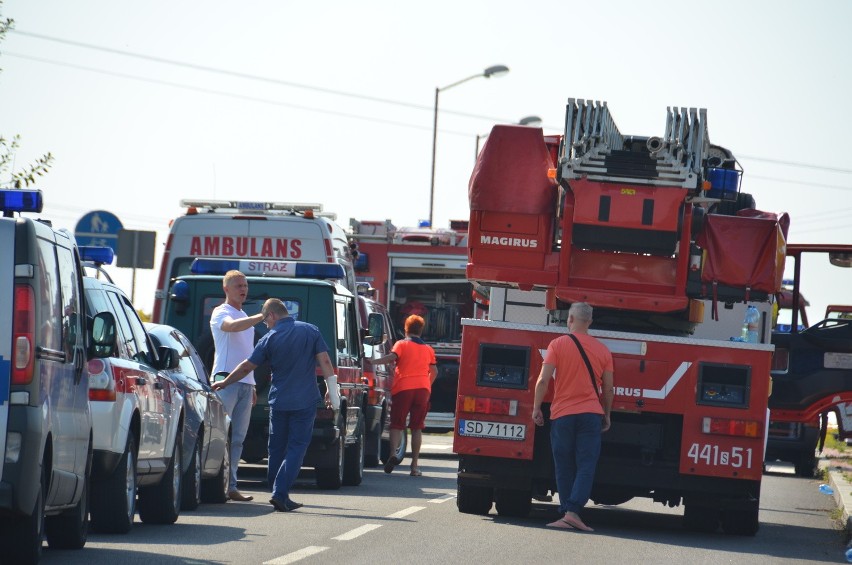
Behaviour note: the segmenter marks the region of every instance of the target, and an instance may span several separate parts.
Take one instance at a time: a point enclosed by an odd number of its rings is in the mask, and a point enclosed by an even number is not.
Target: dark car
[[[226,503],[229,475],[230,419],[223,404],[211,387],[205,366],[197,351],[184,334],[171,326],[146,323],[145,328],[157,346],[164,346],[178,350],[180,360],[177,368],[166,371],[184,392],[185,414],[183,433],[183,466],[184,470],[181,510],[194,510],[201,502],[212,503]]]

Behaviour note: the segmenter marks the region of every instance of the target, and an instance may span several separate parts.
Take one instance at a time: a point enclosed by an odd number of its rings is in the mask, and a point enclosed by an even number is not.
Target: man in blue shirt
[[[258,342],[249,358],[243,361],[222,381],[212,386],[217,390],[238,381],[261,364],[268,363],[271,369],[271,384],[269,392],[270,419],[268,480],[274,491],[270,502],[277,511],[291,511],[303,506],[289,499],[289,492],[297,477],[310,442],[317,406],[321,399],[316,381],[316,369],[317,363],[327,384],[327,397],[334,409],[339,409],[340,399],[336,376],[328,352],[328,348],[317,327],[311,324],[294,320],[281,300],[272,298],[265,301],[262,310],[263,320],[269,330]]]

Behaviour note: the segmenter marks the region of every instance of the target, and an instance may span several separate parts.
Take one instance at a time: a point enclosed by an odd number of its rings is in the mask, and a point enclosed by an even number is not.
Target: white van
[[[343,266],[346,276],[346,285],[354,295],[356,291],[352,254],[345,230],[335,222],[335,214],[323,213],[321,204],[297,203],[181,200],[181,205],[187,209],[186,214],[175,219],[170,228],[156,289],[152,320],[156,323],[164,323],[165,304],[170,283],[175,277],[189,274],[192,261],[198,257],[237,259],[259,259],[325,263],[336,262]]]

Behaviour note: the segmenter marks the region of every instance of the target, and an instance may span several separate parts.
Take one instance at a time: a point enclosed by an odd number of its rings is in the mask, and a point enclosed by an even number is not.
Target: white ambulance
[[[345,230],[335,222],[335,215],[323,212],[321,204],[306,203],[181,200],[181,206],[186,208],[186,213],[172,222],[166,245],[156,289],[152,321],[162,324],[170,281],[179,276],[189,274],[192,261],[198,257],[238,259],[261,259],[327,263],[336,262],[343,266],[346,277],[346,285],[354,294],[356,290],[353,266],[353,258]]]

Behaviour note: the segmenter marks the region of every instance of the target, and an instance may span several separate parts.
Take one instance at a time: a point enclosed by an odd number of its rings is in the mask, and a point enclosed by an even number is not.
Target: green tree
[[[50,152],[38,158],[31,164],[17,171],[13,170],[15,154],[19,147],[20,135],[14,135],[10,140],[0,134],[0,179],[4,178],[9,172],[9,180],[0,180],[0,187],[9,186],[16,188],[28,187],[36,182],[37,178],[46,174],[53,162],[53,156]],[[0,43],[4,40],[8,31],[14,29],[14,19],[0,17]],[[2,0],[0,0],[0,8],[2,8]]]

